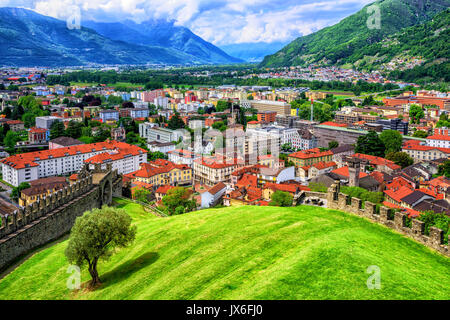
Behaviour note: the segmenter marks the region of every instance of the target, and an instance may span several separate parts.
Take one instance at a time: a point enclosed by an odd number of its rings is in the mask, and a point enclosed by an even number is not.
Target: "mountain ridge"
[[[355,14],[345,18],[335,25],[327,27],[306,36],[300,37],[295,40],[273,55],[266,56],[260,66],[265,67],[282,67],[286,66],[315,64],[322,65],[339,65],[341,60],[350,56],[355,50],[380,41],[385,37],[406,28],[431,20],[432,17],[450,7],[450,0],[379,0],[366,6]],[[367,10],[369,6],[378,5],[381,15],[381,29],[368,29],[367,21],[371,15]]]
[[[138,65],[151,64],[203,64],[224,63],[223,60],[215,62],[204,58],[199,58],[175,48],[167,48],[159,46],[141,45],[113,40],[103,36],[94,30],[83,26],[79,29],[68,30],[66,22],[54,18],[42,15],[31,10],[21,8],[3,7],[0,11],[0,55],[3,59],[0,63],[6,66],[28,67],[33,66],[47,66],[51,67],[66,66],[77,66],[99,64],[134,64]],[[231,63],[236,62],[236,59],[228,62]]]

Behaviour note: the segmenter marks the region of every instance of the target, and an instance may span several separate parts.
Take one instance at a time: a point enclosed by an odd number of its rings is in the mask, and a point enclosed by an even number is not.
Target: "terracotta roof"
[[[59,158],[98,151],[111,151],[115,150],[125,154],[135,155],[147,153],[147,151],[137,146],[128,144],[123,142],[113,141],[107,141],[96,143],[79,145],[49,150],[38,151],[14,155],[4,159],[0,160],[1,162],[14,168],[15,169],[22,169],[28,166],[33,168],[39,164],[34,161],[44,160],[52,158]]]
[[[175,186],[165,185],[164,186],[160,186],[156,191],[156,193],[165,194],[167,194],[168,191],[174,188],[175,188]]]
[[[328,168],[333,167],[337,165],[335,162],[331,161],[332,162],[319,162],[315,164],[313,164],[313,167],[318,168],[316,169],[322,170]]]
[[[385,190],[384,193],[391,198],[398,202],[402,202],[402,199],[407,196],[415,192],[409,188],[404,186],[394,191],[393,189]]]
[[[349,170],[348,166],[344,166],[346,167],[343,167],[336,169],[332,171],[331,172],[338,175],[349,178]],[[360,171],[359,178],[362,178],[368,176],[366,173]]]
[[[248,174],[244,174],[240,180],[238,181],[236,185],[239,186],[250,186],[257,187],[257,176]]]
[[[318,148],[313,148],[315,149],[310,149],[296,152],[289,155],[289,157],[297,158],[302,159],[307,159],[321,157],[327,156],[331,156],[334,154],[330,151],[320,151],[320,149]]]
[[[45,133],[50,130],[42,128],[40,128],[32,127],[34,128],[30,128],[29,131],[29,132],[34,133]]]
[[[425,151],[438,150],[446,154],[450,154],[450,148],[433,147],[431,146],[416,145],[408,144],[410,145],[405,145],[404,144],[403,149],[406,150]]]
[[[327,122],[321,123],[320,125],[330,126],[339,127],[348,127],[348,125],[346,124],[340,124],[335,122],[329,121]]]
[[[297,192],[298,188],[296,185],[290,184],[282,184],[270,183],[266,183],[263,188],[263,189],[267,189],[267,188],[271,189],[275,191],[281,191],[288,192],[294,194]]]
[[[241,164],[244,164],[244,162],[236,158],[232,160],[219,156],[215,156],[217,157],[205,157],[195,160],[196,163],[214,169],[219,169],[226,168],[234,166]]]
[[[5,122],[9,125],[20,124],[21,124],[25,123],[20,120],[9,120]]]
[[[380,157],[369,155],[357,153],[353,155],[353,157],[367,160],[373,165],[384,165],[394,170],[402,169],[400,168],[402,167],[398,165],[393,162],[393,161]]]
[[[208,192],[213,195],[217,194],[217,193],[225,188],[226,188],[226,186],[223,182],[219,182],[219,183],[209,189]]]
[[[426,138],[428,141],[428,139],[431,140],[441,140],[450,141],[450,136],[446,135],[442,135],[436,134],[438,135],[433,135]]]

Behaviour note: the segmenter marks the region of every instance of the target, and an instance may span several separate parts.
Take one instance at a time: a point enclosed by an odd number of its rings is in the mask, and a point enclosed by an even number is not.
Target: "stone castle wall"
[[[327,196],[327,207],[330,208],[355,214],[359,216],[367,218],[375,222],[380,223],[417,241],[447,256],[450,256],[449,246],[444,244],[444,231],[435,227],[431,227],[428,236],[424,234],[425,228],[425,223],[416,219],[412,219],[411,228],[406,226],[406,221],[407,215],[401,212],[395,212],[393,221],[390,218],[390,209],[384,206],[381,206],[378,214],[375,204],[367,201],[364,204],[364,208],[362,208],[362,200],[340,193],[340,183],[337,182],[329,188]]]
[[[70,231],[77,217],[82,216],[85,212],[102,206],[111,204],[112,200],[112,196],[120,196],[122,188],[122,177],[115,171],[104,172],[104,176],[98,183],[93,183],[93,175],[89,174],[72,185],[56,192],[47,197],[28,206],[23,209],[19,209],[9,216],[2,217],[2,223],[0,229],[0,270],[3,270],[20,257],[34,249],[47,243],[56,240]]]

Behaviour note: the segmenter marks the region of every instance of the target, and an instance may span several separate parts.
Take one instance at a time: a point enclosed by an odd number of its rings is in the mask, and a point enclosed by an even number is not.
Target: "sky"
[[[356,12],[375,0],[227,0],[0,0],[0,7],[21,7],[33,10],[42,14],[65,20],[79,7],[81,14],[81,25],[85,19],[103,22],[119,21],[129,19],[139,22],[146,21],[150,19],[162,19],[173,20],[178,25],[185,26],[204,39],[217,45],[222,45],[238,43],[270,42],[289,42],[302,35],[306,35],[338,22],[342,19]]]

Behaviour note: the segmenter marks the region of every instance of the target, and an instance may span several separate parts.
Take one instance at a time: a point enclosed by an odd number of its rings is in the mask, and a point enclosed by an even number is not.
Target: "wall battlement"
[[[406,224],[407,215],[401,212],[394,212],[394,219],[391,219],[391,209],[385,206],[381,206],[378,214],[375,204],[367,201],[364,204],[364,208],[362,208],[362,200],[340,193],[340,182],[336,181],[328,190],[327,199],[327,207],[330,208],[355,214],[359,216],[367,218],[375,222],[380,223],[409,237],[449,257],[450,255],[449,245],[444,245],[444,231],[435,227],[431,227],[429,235],[425,235],[425,222],[416,219],[412,219],[410,228]]]
[[[87,167],[83,168],[78,175],[79,180],[70,186],[56,192],[22,209],[19,209],[9,216],[2,217],[2,224],[0,228],[0,270],[4,269],[20,257],[30,251],[51,241],[56,240],[70,231],[77,217],[81,216],[87,211],[111,204],[113,196],[122,196],[122,178],[116,170],[112,171],[110,165],[105,169],[96,168],[92,171],[87,170]]]
[[[64,188],[25,207],[25,208],[17,210],[10,215],[1,216],[0,239],[1,239],[9,235],[39,219],[54,210],[63,206],[79,196],[84,194],[91,190],[94,186],[92,182],[92,175],[89,176],[77,182],[70,186]]]

